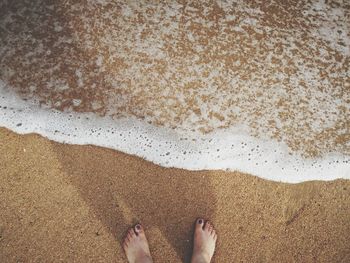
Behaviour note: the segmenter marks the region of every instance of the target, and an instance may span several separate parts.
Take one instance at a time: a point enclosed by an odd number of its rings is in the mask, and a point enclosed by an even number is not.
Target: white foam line
[[[298,155],[290,155],[287,148],[284,144],[273,141],[260,140],[233,129],[212,133],[208,135],[179,133],[173,130],[155,127],[133,118],[114,120],[108,117],[98,117],[92,114],[70,113],[63,113],[55,110],[39,108],[36,104],[23,101],[7,88],[4,82],[0,82],[0,125],[21,134],[37,133],[57,142],[82,145],[89,144],[110,148],[141,157],[162,166],[182,168],[191,170],[216,169],[235,170],[251,174],[265,179],[290,183],[295,183],[313,180],[333,180],[339,178],[350,179],[350,157],[337,154],[332,154],[316,159],[305,159]]]

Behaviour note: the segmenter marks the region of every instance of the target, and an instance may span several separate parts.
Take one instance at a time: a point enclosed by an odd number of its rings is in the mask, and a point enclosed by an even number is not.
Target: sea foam
[[[237,170],[272,180],[287,182],[349,178],[350,134],[350,67],[350,6],[343,2],[336,4],[326,1],[303,1],[293,4],[283,1],[171,1],[135,1],[85,0],[49,1],[45,0],[19,1],[4,0],[0,4],[0,125],[21,133],[36,132],[50,139],[66,143],[99,145],[139,156],[163,166],[190,169],[220,169]]]
[[[330,154],[321,158],[310,158],[306,159],[296,154],[291,155],[286,145],[276,141],[258,139],[243,133],[236,129],[219,130],[206,135],[180,132],[162,127],[156,127],[132,117],[115,120],[108,117],[101,117],[91,113],[70,113],[39,107],[36,101],[24,101],[8,88],[5,83],[0,81],[0,125],[8,128],[20,134],[37,133],[49,139],[63,143],[74,144],[90,144],[114,149],[138,156],[162,166],[182,168],[191,170],[214,169],[234,170],[251,174],[270,180],[292,183],[314,180],[333,180],[339,178],[350,179],[350,158],[339,154]]]

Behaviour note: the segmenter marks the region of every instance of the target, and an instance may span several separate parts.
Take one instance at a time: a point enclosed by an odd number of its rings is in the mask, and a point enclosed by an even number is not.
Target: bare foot
[[[152,263],[153,261],[151,257],[147,239],[146,238],[143,227],[139,224],[137,224],[134,228],[130,228],[128,231],[126,238],[124,240],[123,244],[123,248],[126,254],[129,263]]]
[[[204,220],[200,218],[196,220],[194,236],[194,243],[193,252],[192,256],[191,263],[209,263],[212,258],[214,253],[217,236],[212,224],[208,220],[204,225]]]

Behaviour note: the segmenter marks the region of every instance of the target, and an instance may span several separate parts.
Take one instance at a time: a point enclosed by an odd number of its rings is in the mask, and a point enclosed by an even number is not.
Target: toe
[[[122,243],[123,247],[127,247],[129,245],[130,241],[129,235],[128,235],[124,238],[123,245]]]
[[[136,224],[134,228],[134,230],[137,236],[138,235],[145,233],[144,232],[144,230],[141,224]]]
[[[210,222],[208,220],[205,225],[204,230],[211,232],[210,231],[211,226],[212,227]]]
[[[203,229],[204,223],[204,219],[200,218],[199,217],[196,221],[196,229]]]
[[[130,229],[128,232],[128,236],[130,240],[135,236],[135,233],[133,229]]]

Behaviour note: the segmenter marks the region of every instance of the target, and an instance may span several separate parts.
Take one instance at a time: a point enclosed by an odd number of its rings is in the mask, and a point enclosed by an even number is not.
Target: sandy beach
[[[319,262],[350,263],[350,180],[309,181],[315,179],[349,178],[350,149],[349,145],[350,57],[350,6],[347,1],[196,1],[52,1],[46,0],[16,1],[4,0],[0,5],[0,263],[39,262],[127,262],[121,244],[128,228],[139,222],[144,225],[155,262],[190,262],[194,221],[200,216],[212,221],[218,233],[218,241],[213,263],[244,262]],[[280,182],[305,182],[298,184],[288,184]],[[192,171],[178,168],[209,170]]]
[[[2,127],[0,131],[1,170],[0,175],[0,262],[127,262],[120,244],[128,227],[137,222],[144,224],[155,262],[189,262],[191,251],[194,219],[199,216],[210,219],[216,227],[219,237],[213,262],[350,262],[350,181],[340,180],[325,182],[316,181],[293,185],[266,181],[253,176],[236,172],[214,171],[195,172],[177,169],[162,168],[139,158],[112,150],[91,146],[66,145],[53,142],[34,134],[20,136]]]

